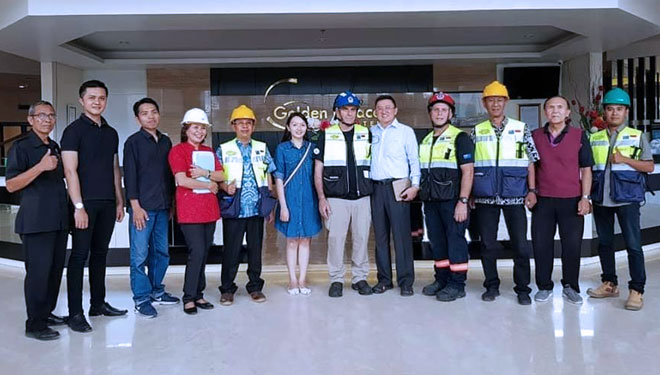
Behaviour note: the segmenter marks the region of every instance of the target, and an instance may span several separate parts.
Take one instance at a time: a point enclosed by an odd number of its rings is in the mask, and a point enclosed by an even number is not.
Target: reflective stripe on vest
[[[500,137],[498,153],[498,140],[494,130],[489,120],[484,121],[475,127],[475,167],[505,166],[512,167],[522,167],[527,168],[529,163],[527,155],[526,148],[519,153],[519,148],[525,146],[523,142],[525,125],[524,123],[513,119],[508,119]]]
[[[343,167],[347,166],[347,153],[344,135],[339,125],[335,125],[325,130],[325,142],[323,164],[327,167],[339,166]],[[369,132],[368,128],[360,125],[354,125],[353,146],[356,166],[370,166],[370,153]]]
[[[243,168],[243,158],[235,137],[233,140],[221,144],[222,158],[225,180],[228,183],[235,180],[237,189],[242,186]],[[263,187],[268,186],[267,173],[267,164],[265,163],[266,149],[266,143],[254,140],[251,140],[251,162],[255,177],[258,187]]]
[[[420,144],[419,151],[419,156],[420,166],[422,169],[437,168],[458,169],[455,146],[456,138],[462,131],[450,124],[447,129],[433,142],[434,132],[432,131],[424,138]]]

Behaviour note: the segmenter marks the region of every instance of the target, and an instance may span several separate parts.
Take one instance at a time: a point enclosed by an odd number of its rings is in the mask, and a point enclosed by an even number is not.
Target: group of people
[[[402,296],[413,296],[414,270],[409,202],[421,199],[434,262],[434,281],[422,288],[422,293],[445,302],[464,297],[469,255],[465,232],[473,209],[481,242],[482,263],[485,275],[483,301],[493,301],[500,295],[496,261],[502,247],[496,238],[502,212],[514,252],[514,290],[521,305],[531,305],[530,267],[525,206],[532,212],[532,243],[536,269],[537,303],[551,299],[555,227],[560,227],[563,295],[568,302],[582,304],[579,285],[580,251],[585,215],[593,211],[599,238],[599,253],[603,270],[601,286],[586,291],[594,299],[619,296],[613,249],[614,214],[618,217],[627,247],[631,278],[626,309],[641,310],[645,279],[639,211],[646,190],[645,173],[654,169],[649,143],[640,131],[625,126],[631,99],[622,89],[613,89],[603,97],[604,113],[608,128],[590,135],[568,123],[570,102],[559,95],[547,99],[543,106],[548,122],[531,133],[527,125],[504,114],[509,97],[506,87],[495,80],[483,89],[483,104],[489,118],[475,126],[469,134],[450,123],[456,112],[456,101],[446,93],[434,92],[426,104],[432,128],[419,144],[412,128],[397,121],[397,103],[391,95],[380,95],[373,104],[378,123],[369,129],[355,122],[362,101],[350,91],[340,93],[333,102],[334,120],[314,144],[308,140],[308,119],[300,112],[289,113],[283,139],[272,158],[265,143],[252,138],[257,119],[251,108],[241,104],[233,110],[229,120],[236,136],[214,150],[203,144],[212,125],[203,109],[188,109],[181,122],[180,144],[173,146],[170,138],[159,130],[160,112],[157,102],[145,97],[134,104],[133,111],[140,129],[124,142],[123,179],[119,166],[117,133],[103,118],[109,91],[103,82],[93,80],[82,83],[79,92],[83,114],[64,129],[60,146],[49,136],[57,120],[53,106],[44,100],[32,104],[27,115],[32,130],[14,144],[8,155],[6,185],[9,192],[21,191],[21,204],[15,227],[25,250],[26,336],[42,340],[57,339],[60,333],[49,327],[65,323],[76,332],[92,331],[82,309],[83,269],[89,257],[90,316],[121,316],[128,312],[114,307],[105,300],[106,256],[115,221],[121,221],[128,206],[130,247],[130,281],[136,313],[146,317],[157,317],[156,304],[177,304],[181,300],[166,291],[162,282],[169,264],[168,223],[174,211],[188,249],[183,289],[183,311],[190,315],[215,306],[203,296],[206,285],[205,266],[217,222],[222,216],[223,238],[220,305],[232,305],[238,287],[235,283],[244,237],[247,244],[247,292],[253,302],[265,302],[261,275],[264,222],[275,221],[275,227],[286,239],[286,256],[289,273],[288,294],[311,294],[306,277],[311,239],[325,226],[328,232],[327,255],[330,297],[342,297],[345,274],[344,249],[349,226],[352,240],[351,288],[361,295],[379,294],[393,288],[391,240],[395,253],[396,282]],[[54,315],[65,259],[68,232],[74,241],[67,266],[68,318]],[[377,285],[369,285],[368,236],[373,223],[376,247]]]

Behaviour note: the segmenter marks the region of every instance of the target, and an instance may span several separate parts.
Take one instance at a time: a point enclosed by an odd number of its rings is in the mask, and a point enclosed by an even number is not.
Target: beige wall
[[[442,61],[433,64],[433,78],[434,90],[439,91],[451,92],[464,91],[482,91],[484,86],[496,79],[497,73],[496,64],[492,62],[472,61]]]
[[[178,143],[180,139],[180,122],[186,110],[196,107],[204,109],[209,115],[211,111],[210,79],[210,68],[165,69],[147,69],[147,95],[159,103],[161,116],[161,131],[168,133],[174,144]],[[211,138],[209,134],[205,143],[211,145]],[[215,121],[211,117],[210,122]]]

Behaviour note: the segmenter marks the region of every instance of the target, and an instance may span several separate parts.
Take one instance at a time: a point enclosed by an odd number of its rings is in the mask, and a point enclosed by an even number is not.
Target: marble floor
[[[414,297],[400,297],[396,289],[382,295],[360,296],[346,284],[343,299],[327,298],[327,276],[321,269],[311,273],[313,293],[309,296],[292,296],[285,294],[286,276],[282,271],[265,273],[267,302],[259,305],[250,301],[242,288],[233,307],[217,305],[219,275],[215,269],[208,273],[207,298],[216,304],[216,309],[193,316],[184,315],[181,305],[157,307],[160,315],[155,319],[144,319],[131,312],[124,318],[90,318],[94,332],[81,334],[59,327],[62,336],[58,341],[42,342],[25,338],[23,332],[25,315],[22,291],[23,270],[19,267],[0,265],[0,292],[6,302],[0,326],[0,369],[3,374],[295,374],[584,374],[658,374],[660,339],[660,246],[647,252],[648,283],[644,310],[632,312],[623,309],[627,290],[618,299],[595,300],[586,298],[585,289],[598,285],[600,268],[597,262],[586,260],[582,270],[581,285],[585,303],[580,306],[564,303],[559,285],[555,287],[554,299],[548,303],[519,306],[512,291],[510,267],[501,267],[502,295],[494,302],[487,303],[480,300],[482,275],[478,261],[471,264],[468,277],[467,297],[452,303],[442,303],[421,294],[421,288],[433,278],[427,263],[418,263]],[[119,307],[132,308],[128,277],[120,271],[107,277],[108,301]],[[182,274],[175,269],[166,278],[167,289],[180,295]],[[56,313],[66,314],[66,295],[63,287]],[[626,259],[617,258],[621,280],[627,280]],[[238,283],[245,284],[245,275],[242,271]],[[561,278],[557,271],[554,280]]]

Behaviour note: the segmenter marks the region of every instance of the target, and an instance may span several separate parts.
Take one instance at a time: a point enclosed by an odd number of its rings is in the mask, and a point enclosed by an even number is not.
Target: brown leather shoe
[[[619,291],[618,286],[613,283],[609,281],[604,281],[599,287],[594,289],[590,287],[587,291],[587,294],[591,297],[596,298],[619,297]]]
[[[262,303],[266,301],[266,296],[260,291],[256,291],[251,293],[250,294],[250,295],[253,301],[258,303]]]
[[[630,293],[625,305],[625,309],[635,311],[641,310],[643,306],[643,300],[642,293],[632,289],[631,288]]]
[[[234,294],[232,293],[222,293],[221,296],[220,300],[220,304],[223,306],[229,306],[233,304],[234,300]]]

